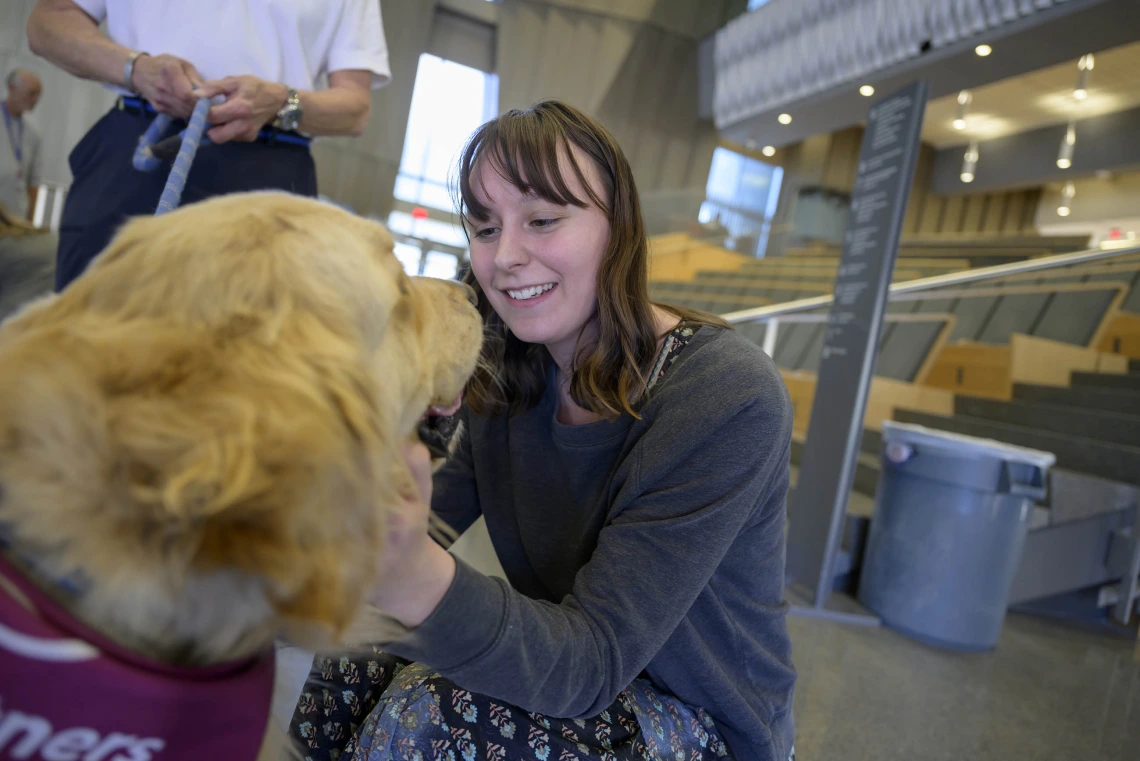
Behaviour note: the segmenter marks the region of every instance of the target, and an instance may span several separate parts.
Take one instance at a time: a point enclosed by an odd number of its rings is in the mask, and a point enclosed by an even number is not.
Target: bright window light
[[[438,209],[451,210],[452,206],[448,190],[449,173],[467,139],[484,122],[497,112],[497,76],[428,54],[422,54],[419,61],[395,194],[398,199]]]
[[[392,232],[461,248],[467,248],[467,240],[457,219],[455,225],[435,219],[414,219],[411,214],[401,211],[392,211],[387,221],[387,225]]]
[[[714,152],[706,189],[706,199],[699,212],[699,219],[703,225],[716,221],[730,236],[748,241],[746,253],[762,256],[766,246],[783,176],[783,169],[721,147],[717,147]]]
[[[419,60],[399,171],[393,190],[396,199],[451,214],[454,210],[449,181],[463,147],[474,130],[498,113],[498,76],[428,54],[422,54]],[[397,256],[409,274],[454,278],[459,262],[454,255],[431,249],[433,244],[464,249],[468,245],[460,225],[433,218],[415,219],[405,211],[393,211],[386,222],[395,235],[423,241],[429,250],[426,258],[412,239],[397,244]]]

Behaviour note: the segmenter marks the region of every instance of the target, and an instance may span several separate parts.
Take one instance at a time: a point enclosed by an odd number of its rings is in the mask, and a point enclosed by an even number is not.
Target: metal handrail
[[[1011,275],[1091,262],[1131,254],[1140,254],[1140,245],[1126,248],[1096,249],[1037,258],[1024,261],[973,269],[891,284],[888,299],[892,296],[948,286],[958,285]],[[782,316],[828,306],[833,302],[834,294],[827,294],[813,297],[767,306],[758,307],[724,314],[720,317],[733,325],[758,321],[773,321]]]

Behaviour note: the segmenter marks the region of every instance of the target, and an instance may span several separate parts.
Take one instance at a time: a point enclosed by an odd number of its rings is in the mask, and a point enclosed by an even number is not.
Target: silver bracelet
[[[123,86],[129,92],[134,93],[138,92],[132,84],[133,73],[137,59],[141,56],[150,54],[143,51],[132,51],[124,64],[123,75]]]

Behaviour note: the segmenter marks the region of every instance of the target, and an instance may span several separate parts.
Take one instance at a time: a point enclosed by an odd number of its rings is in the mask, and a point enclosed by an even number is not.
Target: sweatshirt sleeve
[[[448,525],[458,536],[465,531],[482,515],[478,497],[471,451],[471,432],[467,409],[463,406],[461,414],[461,429],[454,434],[460,438],[458,444],[444,465],[433,475],[432,511]]]
[[[788,400],[781,385],[696,428],[681,431],[667,424],[652,446],[641,450],[634,497],[600,534],[594,554],[576,576],[572,592],[558,604],[531,599],[459,562],[454,583],[434,613],[412,635],[388,648],[392,653],[428,664],[463,687],[549,716],[575,718],[592,716],[607,708],[661,649],[704,588],[743,527],[766,517],[757,515],[760,507],[775,504],[770,492],[784,481],[778,471],[786,468],[792,421]],[[764,521],[773,530],[783,531],[782,521]],[[653,482],[640,482],[650,472]]]

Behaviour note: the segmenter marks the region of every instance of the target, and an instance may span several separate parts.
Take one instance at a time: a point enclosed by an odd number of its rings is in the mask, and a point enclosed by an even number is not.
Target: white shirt
[[[191,62],[206,81],[247,74],[302,90],[314,90],[321,76],[330,72],[351,69],[372,71],[372,88],[381,87],[390,80],[388,53],[381,17],[380,0],[72,0],[98,23],[106,20],[109,37],[118,44],[153,55],[170,54]]]

